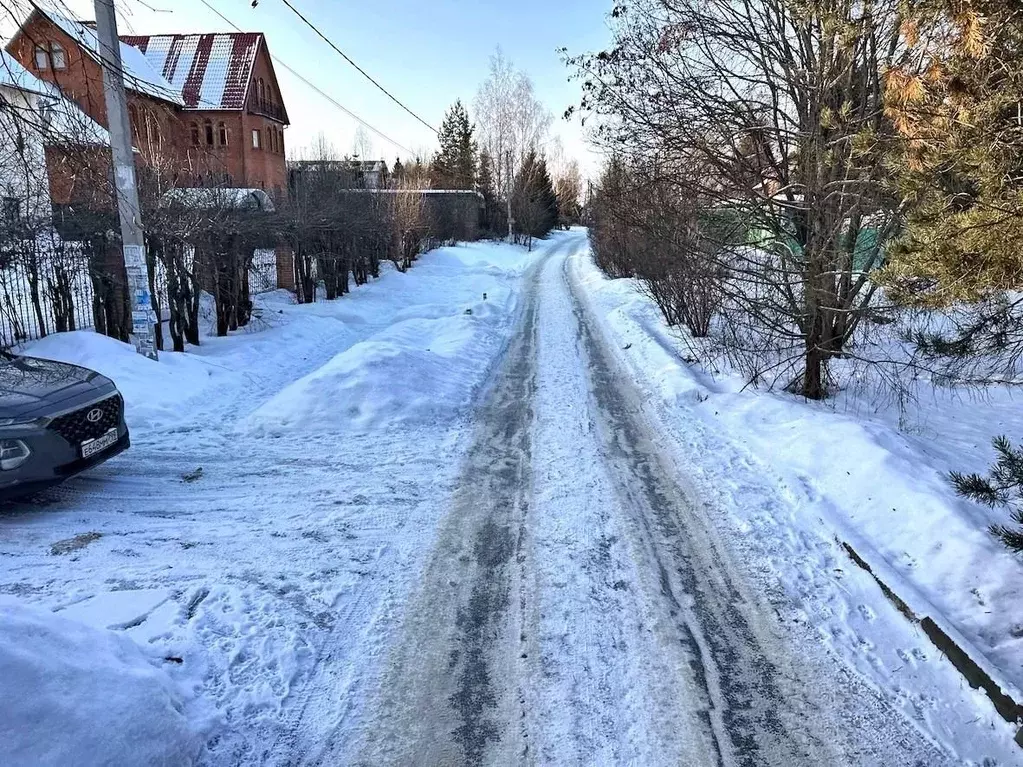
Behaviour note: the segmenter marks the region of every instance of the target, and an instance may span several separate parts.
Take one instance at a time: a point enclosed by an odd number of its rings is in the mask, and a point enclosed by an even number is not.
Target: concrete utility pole
[[[157,356],[153,327],[154,318],[151,306],[145,248],[136,181],[132,144],[116,18],[113,0],[94,0],[106,105],[117,201],[132,317],[132,339],[137,352],[155,360]]]

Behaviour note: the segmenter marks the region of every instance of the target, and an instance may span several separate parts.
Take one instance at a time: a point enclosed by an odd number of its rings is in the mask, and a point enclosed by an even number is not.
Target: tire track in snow
[[[514,686],[516,649],[526,638],[520,630],[522,604],[519,585],[526,534],[524,519],[529,510],[530,434],[534,380],[537,263],[525,278],[525,304],[515,333],[474,413],[477,426],[448,512],[421,580],[421,590],[409,600],[377,696],[359,723],[346,722],[313,748],[292,754],[287,764],[476,764],[497,749],[509,757],[520,749],[521,727],[508,732],[507,722],[521,719],[521,697]],[[327,668],[338,662],[328,651],[319,665],[321,677],[307,694],[324,698],[324,686],[340,674]],[[548,246],[547,258],[561,247],[561,239]],[[403,600],[394,595],[395,606]]]
[[[910,722],[860,685],[852,684],[842,668],[830,670],[831,678],[812,677],[803,670],[795,648],[786,647],[774,624],[738,576],[710,524],[702,516],[692,491],[678,484],[672,462],[660,452],[644,416],[641,395],[623,373],[590,319],[577,284],[569,274],[567,258],[562,265],[561,280],[570,299],[592,392],[592,403],[605,445],[605,462],[617,479],[614,487],[633,524],[638,552],[648,557],[663,606],[676,626],[676,638],[688,655],[687,674],[704,692],[709,706],[704,720],[717,745],[717,753],[700,763],[760,767],[764,765],[928,765],[948,764],[948,758],[921,735]]]

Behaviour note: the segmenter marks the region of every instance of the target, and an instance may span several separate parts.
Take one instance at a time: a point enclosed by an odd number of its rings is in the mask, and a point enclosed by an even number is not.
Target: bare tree
[[[596,139],[623,157],[637,161],[655,161],[675,170],[667,179],[681,198],[695,200],[719,222],[712,230],[730,233],[718,245],[716,257],[728,274],[724,282],[726,338],[751,379],[777,381],[809,398],[822,398],[828,391],[828,361],[841,353],[861,322],[871,315],[876,288],[870,277],[898,223],[898,203],[890,194],[883,153],[893,133],[884,115],[882,76],[900,54],[901,6],[897,0],[876,0],[866,4],[835,0],[800,4],[789,0],[637,0],[617,6],[613,49],[571,60],[584,78],[584,108],[602,116]]]
[[[522,162],[528,152],[540,149],[549,132],[553,118],[536,95],[532,81],[524,72],[516,70],[499,48],[491,58],[489,75],[479,88],[474,103],[480,147],[493,159],[495,188],[499,197],[507,200]]]
[[[369,160],[373,158],[374,154],[374,146],[369,134],[365,127],[360,124],[357,127],[354,135],[352,147],[352,155],[360,160]]]
[[[407,271],[421,250],[423,238],[427,232],[427,220],[423,192],[428,182],[426,178],[418,179],[411,175],[407,175],[399,181],[391,201],[392,207],[391,214],[394,232],[394,243],[392,259],[399,271]]]
[[[572,160],[562,164],[559,169],[554,171],[555,189],[558,200],[560,219],[560,224],[566,228],[570,225],[579,223],[581,216],[582,178],[577,160]]]

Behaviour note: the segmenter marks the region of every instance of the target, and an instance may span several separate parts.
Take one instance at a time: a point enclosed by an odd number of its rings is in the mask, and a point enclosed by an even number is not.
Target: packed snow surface
[[[970,581],[947,565],[957,553],[975,563],[990,542],[966,529],[965,510],[938,485],[939,469],[919,463],[919,445],[884,424],[738,388],[688,367],[656,312],[628,281],[607,281],[593,268],[583,231],[555,234],[534,249],[482,242],[429,252],[405,275],[393,270],[337,301],[298,306],[285,291],[262,296],[250,328],[153,363],[113,340],[85,332],[54,335],[31,345],[27,352],[92,367],[113,378],[125,396],[133,449],[58,489],[4,509],[0,522],[0,678],[7,720],[0,725],[1,764],[356,764],[543,763],[547,764],[1006,765],[1020,762],[1012,730],[846,556],[835,537],[853,541],[914,590],[921,608],[980,644],[980,622],[957,595],[975,584],[983,598],[1004,600],[1012,564],[989,546],[995,569]],[[1013,656],[1004,632],[985,648],[993,665]],[[930,528],[911,540],[924,523],[947,526],[944,545]]]

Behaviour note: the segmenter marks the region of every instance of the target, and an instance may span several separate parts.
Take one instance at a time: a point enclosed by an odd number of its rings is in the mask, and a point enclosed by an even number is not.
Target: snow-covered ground
[[[518,247],[480,243],[434,250],[405,275],[386,268],[382,278],[335,302],[298,306],[283,292],[259,297],[259,318],[249,330],[152,363],[116,341],[88,332],[54,335],[32,344],[26,353],[87,365],[113,378],[125,396],[133,446],[125,455],[28,503],[10,505],[0,515],[0,594],[7,595],[0,616],[0,696],[9,708],[29,696],[36,705],[0,726],[0,764],[173,764],[199,731],[210,737],[199,761],[210,764],[261,762],[269,751],[288,752],[281,740],[301,737],[297,722],[354,713],[361,694],[346,687],[371,678],[378,651],[452,490],[453,474],[466,445],[465,410],[512,333],[524,271],[541,253]],[[74,741],[82,725],[109,728],[116,715],[120,733],[146,737],[158,708],[174,705],[183,712],[167,719],[163,744],[178,742],[179,754],[150,760],[128,736]],[[309,677],[324,664],[339,676],[335,690],[342,707],[306,699]],[[54,686],[31,690],[30,675],[47,673],[66,681],[68,698],[56,709]],[[51,726],[66,708],[77,708],[63,739],[50,740]],[[83,698],[108,693],[111,674],[125,674],[124,694],[83,703]],[[39,654],[20,646],[40,636]],[[134,706],[139,694],[166,698]],[[49,625],[40,618],[39,607],[55,612]]]
[[[901,409],[898,402],[872,398],[865,387],[854,387],[826,404],[811,403],[789,395],[745,388],[739,376],[686,363],[694,344],[679,329],[667,327],[657,307],[631,279],[608,280],[586,255],[572,265],[620,359],[648,394],[652,414],[695,464],[705,486],[733,510],[730,525],[767,583],[782,583],[789,598],[806,603],[786,618],[808,624],[815,639],[832,646],[879,686],[927,675],[926,660],[938,654],[920,632],[913,648],[870,637],[875,608],[860,586],[849,586],[850,561],[842,552],[838,541],[850,543],[918,617],[929,616],[1018,701],[1023,690],[1023,561],[1007,552],[985,529],[991,522],[1005,522],[1005,512],[988,510],[956,497],[946,478],[950,469],[984,472],[991,458],[991,436],[1023,433],[1023,414],[1010,389],[996,389],[973,397],[920,384],[918,398]],[[907,704],[924,715],[938,701],[909,693],[920,679],[904,687]],[[992,715],[992,727],[1002,727],[990,706],[980,705]],[[766,505],[761,498],[774,495],[776,501]]]
[[[297,307],[284,292],[262,297],[253,328],[154,363],[95,333],[63,334],[36,342],[28,352],[87,365],[113,377],[125,395],[133,448],[98,469],[0,515],[0,700],[26,700],[26,710],[0,726],[0,765],[134,763],[301,764],[870,765],[1008,765],[1020,762],[1013,731],[844,554],[836,534],[877,555],[883,573],[915,588],[920,611],[952,591],[916,575],[945,550],[916,549],[916,569],[891,554],[911,527],[900,518],[879,534],[889,491],[912,513],[939,495],[937,469],[901,478],[913,441],[878,422],[748,392],[688,369],[654,309],[627,281],[607,281],[592,267],[583,231],[554,234],[534,251],[486,242],[429,252],[407,275],[391,272],[338,301]],[[945,526],[965,513],[948,494],[935,512]],[[70,707],[65,733],[54,733],[62,706]],[[135,737],[146,738],[150,753],[129,750]],[[963,534],[945,546],[974,546]],[[846,461],[839,472],[825,450]]]

